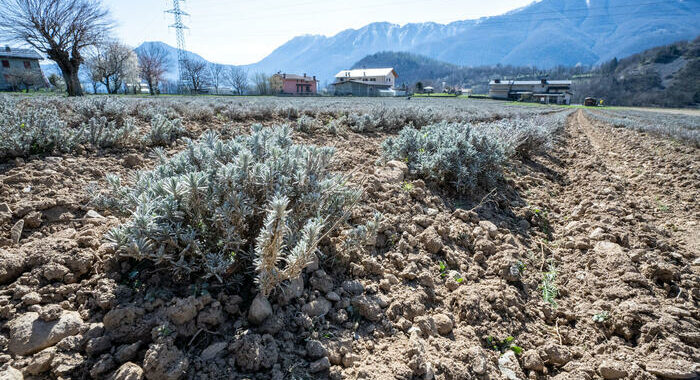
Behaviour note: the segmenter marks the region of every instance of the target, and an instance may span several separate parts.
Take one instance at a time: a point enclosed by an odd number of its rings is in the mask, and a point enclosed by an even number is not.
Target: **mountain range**
[[[359,29],[349,29],[332,36],[308,35],[296,37],[279,47],[261,61],[246,67],[253,71],[272,72],[281,71],[314,75],[324,80],[331,80],[334,74],[351,66],[365,56],[382,51],[399,51],[419,54],[445,62],[463,66],[493,65],[498,64],[529,65],[545,68],[561,65],[595,65],[617,57],[627,56],[647,49],[681,40],[690,40],[700,34],[700,0],[542,0],[499,16],[441,24],[431,22],[407,24],[402,26],[384,22],[373,23]]]
[[[317,76],[323,82],[331,81],[338,71],[349,68],[367,56],[380,52],[408,52],[462,67],[497,65],[532,66],[545,69],[557,66],[596,65],[617,57],[624,57],[655,47],[681,40],[691,40],[700,34],[700,0],[541,0],[499,16],[441,24],[432,22],[407,24],[402,26],[385,22],[372,23],[360,29],[348,29],[333,36],[309,35],[295,37],[275,50],[259,62],[242,66],[250,72],[273,73],[279,71]],[[177,49],[162,42],[146,42],[135,49],[142,49],[150,44],[162,44],[169,53],[172,60],[167,78],[175,79],[177,75]],[[189,58],[205,60],[200,55],[186,51]]]

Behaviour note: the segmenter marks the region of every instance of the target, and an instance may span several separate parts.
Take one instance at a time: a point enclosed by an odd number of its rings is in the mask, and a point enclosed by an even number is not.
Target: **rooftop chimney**
[[[11,50],[11,49],[7,44],[5,47],[5,51],[8,52],[12,51]]]
[[[302,75],[305,77],[308,75],[305,73]]]
[[[499,83],[502,81],[500,79],[496,79],[495,78],[494,83]]]

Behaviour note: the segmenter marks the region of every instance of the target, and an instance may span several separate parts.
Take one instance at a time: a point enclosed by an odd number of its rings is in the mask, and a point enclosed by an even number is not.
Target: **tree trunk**
[[[80,65],[80,60],[70,59],[66,56],[60,56],[57,54],[53,54],[49,53],[49,58],[55,61],[61,70],[66,86],[68,96],[83,96],[84,94],[80,82],[78,74]]]
[[[68,96],[83,96],[83,92],[78,75],[79,66],[74,66],[70,60],[65,60],[53,59],[57,64],[61,70],[66,86]]]
[[[154,87],[153,84],[153,80],[149,77],[147,80],[148,88],[149,86],[149,91],[150,95],[155,95]]]

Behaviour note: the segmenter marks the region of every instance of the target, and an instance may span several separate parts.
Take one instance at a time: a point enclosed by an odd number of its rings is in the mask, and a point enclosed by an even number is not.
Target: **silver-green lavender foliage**
[[[490,186],[499,175],[501,165],[505,158],[503,146],[499,140],[487,134],[479,133],[471,124],[451,123],[443,122],[418,129],[410,127],[403,128],[398,136],[386,139],[382,145],[384,157],[389,160],[400,160],[406,162],[411,172],[429,181],[452,188],[461,193],[470,191],[478,186]]]
[[[495,139],[501,142],[504,148],[504,152],[508,157],[515,156],[522,158],[530,157],[535,154],[545,152],[552,148],[553,137],[557,131],[563,128],[569,115],[574,111],[566,110],[549,114],[525,118],[519,118],[503,119],[496,121],[479,124],[478,129]]]
[[[586,115],[596,120],[605,123],[618,127],[622,127],[672,138],[700,148],[700,117],[693,115],[675,114],[655,112],[643,110],[630,110],[626,109],[604,110],[596,109],[594,110],[586,110]]]
[[[300,238],[294,247],[288,250],[284,243],[290,235],[291,231],[287,224],[289,213],[289,199],[284,196],[275,196],[270,202],[269,208],[262,228],[256,239],[254,264],[257,275],[256,282],[262,295],[267,297],[281,282],[299,277],[304,268],[314,261],[314,253],[321,238],[325,220],[321,218],[313,218],[308,220],[302,229]],[[279,268],[279,262],[285,262],[284,268]]]
[[[120,127],[115,120],[110,121],[104,116],[90,118],[86,124],[81,127],[82,141],[98,148],[123,147],[133,144],[138,140],[138,129],[130,119],[125,119]]]
[[[108,237],[115,245],[120,255],[139,260],[148,260],[179,275],[199,274],[225,281],[230,274],[257,272],[261,292],[269,291],[272,278],[285,278],[286,273],[298,273],[298,266],[304,267],[321,231],[325,232],[346,217],[347,210],[359,197],[359,192],[348,185],[344,176],[330,172],[328,166],[334,153],[332,148],[293,144],[289,127],[266,128],[256,125],[249,136],[241,136],[233,140],[223,141],[213,132],[206,132],[198,142],[187,140],[187,149],[169,159],[160,153],[160,164],[152,171],[138,173],[129,187],[116,177],[110,177],[113,207],[132,214],[128,221],[110,232]],[[285,261],[293,269],[277,268],[281,261]]]
[[[81,140],[81,134],[67,128],[65,123],[59,117],[58,113],[55,108],[25,107],[19,107],[16,99],[9,97],[0,97],[0,158],[8,158],[36,154],[62,152],[67,152],[73,149]]]
[[[167,146],[171,144],[179,138],[185,133],[185,128],[183,127],[180,119],[171,120],[161,114],[156,114],[151,118],[150,129],[144,138],[144,144],[151,146]]]

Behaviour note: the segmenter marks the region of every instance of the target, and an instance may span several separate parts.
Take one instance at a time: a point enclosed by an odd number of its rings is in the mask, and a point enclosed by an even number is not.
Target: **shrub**
[[[16,157],[42,153],[67,152],[73,149],[79,142],[81,135],[75,131],[66,128],[66,124],[61,120],[55,108],[49,108],[19,107],[16,101],[8,97],[1,97],[0,102],[0,158]]]
[[[292,144],[290,129],[286,126],[270,129],[255,125],[250,135],[223,142],[214,132],[206,132],[198,142],[187,140],[187,149],[168,160],[159,150],[160,164],[152,171],[138,173],[131,186],[124,186],[118,177],[110,176],[112,207],[130,213],[132,218],[107,234],[120,255],[138,260],[146,260],[166,268],[179,277],[195,274],[224,281],[234,276],[257,272],[257,281],[260,291],[266,296],[280,281],[297,275],[308,263],[322,234],[326,233],[346,217],[347,210],[359,197],[359,192],[347,186],[345,177],[329,172],[328,165],[335,151],[331,148]],[[284,269],[277,268],[282,260],[288,264]]]
[[[166,146],[171,144],[181,136],[184,134],[185,130],[180,119],[170,120],[162,114],[157,114],[151,118],[151,128],[144,138],[144,144],[152,146]]]
[[[302,115],[301,117],[297,119],[295,127],[295,129],[301,132],[308,133],[312,132],[312,131],[315,127],[315,121],[313,118],[306,115]]]
[[[129,119],[125,119],[122,126],[117,126],[117,121],[108,121],[105,116],[90,118],[87,124],[83,124],[82,129],[84,141],[98,148],[116,147],[124,147],[137,140],[138,129]]]
[[[410,171],[426,179],[439,184],[449,186],[462,193],[474,189],[477,185],[490,186],[499,173],[500,166],[504,159],[503,148],[498,140],[488,135],[477,133],[470,124],[442,123],[426,126],[419,130],[412,127],[407,127],[402,130],[397,137],[392,137],[385,140],[382,145],[384,158],[391,160],[401,160],[407,163]]]
[[[75,112],[83,117],[83,120],[88,120],[95,118],[105,117],[109,121],[114,121],[121,124],[129,113],[132,103],[120,98],[111,96],[102,96],[98,97],[86,97],[78,100],[74,100],[73,107]]]
[[[564,126],[568,116],[574,111],[568,110],[563,112],[558,112],[547,115],[524,118],[503,119],[479,125],[479,129],[490,136],[500,141],[503,145],[506,156],[516,156],[522,158],[527,158],[539,153],[545,152],[551,148],[554,134]]]

